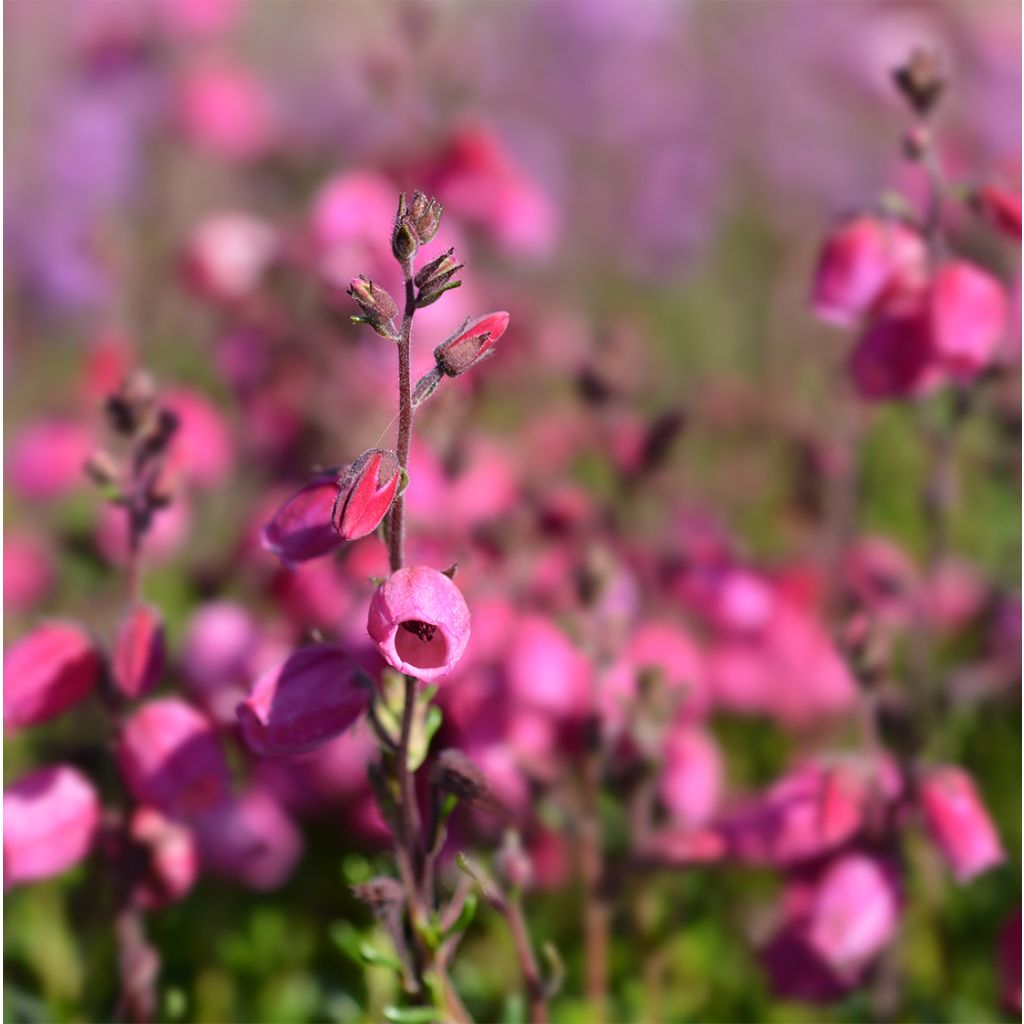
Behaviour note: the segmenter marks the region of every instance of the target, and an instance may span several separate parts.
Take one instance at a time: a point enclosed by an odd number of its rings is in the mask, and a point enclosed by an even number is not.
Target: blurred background
[[[1020,183],[1021,5],[1012,2],[652,3],[642,1],[390,3],[181,0],[14,2],[5,3],[5,646],[48,617],[72,618],[109,642],[123,609],[124,518],[84,476],[82,464],[106,439],[101,403],[131,366],[147,367],[180,418],[174,501],[158,515],[145,546],[144,594],[167,620],[169,663],[161,688],[185,696],[220,725],[241,796],[230,817],[200,842],[204,870],[190,896],[147,917],[161,955],[163,1020],[351,1021],[380,1019],[389,981],[345,953],[374,927],[347,887],[389,861],[364,775],[373,743],[358,729],[310,761],[266,764],[246,756],[233,736],[234,706],[260,670],[311,636],[364,646],[368,580],[384,563],[375,537],[289,572],[258,545],[258,529],[315,468],[341,465],[394,430],[393,346],[350,322],[346,285],[359,272],[394,287],[389,234],[398,189],[421,188],[445,202],[445,220],[430,252],[456,245],[465,284],[417,317],[418,368],[466,316],[507,308],[512,322],[494,360],[441,390],[419,417],[409,493],[413,553],[424,563],[461,566],[459,580],[479,621],[464,676],[450,683],[445,729],[517,795],[538,881],[526,909],[536,936],[557,944],[568,972],[553,1018],[586,1021],[576,871],[558,831],[557,783],[531,776],[483,695],[504,686],[503,635],[528,614],[559,622],[576,614],[580,578],[609,582],[606,615],[682,622],[705,651],[715,642],[688,603],[687,566],[720,548],[801,602],[825,608],[858,543],[874,543],[899,595],[925,572],[928,450],[911,403],[865,406],[845,379],[850,335],[815,321],[807,301],[819,245],[837,218],[872,206],[897,189],[919,204],[923,183],[900,154],[908,117],[890,74],[918,44],[938,49],[950,80],[938,122],[939,148],[953,179]],[[1020,903],[1020,506],[1019,253],[965,219],[952,226],[959,244],[1005,280],[1016,305],[1002,371],[987,382],[957,446],[958,493],[950,514],[947,557],[929,578],[941,686],[961,694],[928,737],[934,756],[969,769],[997,826],[1008,860],[967,887],[950,884],[921,835],[911,835],[893,994],[875,977],[823,1005],[793,1000],[759,958],[779,895],[777,871],[693,866],[653,877],[610,950],[613,1020],[1004,1020],[999,931]],[[94,857],[58,878],[10,890],[5,901],[5,1015],[9,1021],[104,1020],[115,1000],[114,951]],[[721,806],[770,784],[798,754],[853,744],[848,720],[824,729],[796,677],[783,680],[790,696],[746,710],[720,700],[707,722],[724,762]],[[87,701],[56,721],[6,739],[5,782],[54,759],[75,763],[110,790],[102,708]],[[501,923],[482,913],[465,941],[454,976],[477,1020],[518,1020],[515,964]],[[462,841],[488,852],[501,832],[488,821],[469,823]],[[609,794],[610,845],[629,831]],[[776,671],[804,673],[805,651]]]

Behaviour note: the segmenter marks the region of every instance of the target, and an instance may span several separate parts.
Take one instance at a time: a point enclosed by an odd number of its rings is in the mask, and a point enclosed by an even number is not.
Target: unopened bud
[[[118,467],[112,455],[103,449],[95,451],[91,454],[85,465],[85,473],[98,485],[104,488],[113,487],[118,483],[120,476]]]
[[[450,249],[423,267],[413,280],[419,290],[417,298],[417,305],[422,308],[438,300],[444,292],[459,287],[462,281],[453,280],[454,276],[464,265],[458,262],[454,254],[454,247]]]
[[[425,244],[431,241],[437,233],[443,211],[443,206],[438,200],[430,198],[420,191],[415,191],[408,209],[408,218],[420,244]]]
[[[455,749],[445,749],[438,757],[431,770],[431,781],[442,792],[453,795],[467,804],[493,810],[497,806],[483,773],[467,756]]]
[[[387,908],[394,906],[401,906],[404,901],[404,892],[400,883],[392,877],[382,876],[363,883],[352,886],[352,893],[358,900],[366,905],[377,915]]]
[[[392,251],[396,259],[404,263],[411,259],[417,251],[417,234],[414,226],[409,217],[405,194],[401,193],[399,199],[399,205],[392,238]]]
[[[494,346],[504,333],[510,318],[508,312],[496,312],[471,320],[467,320],[455,334],[436,348],[434,354],[438,369],[448,376],[458,376],[491,354]]]
[[[435,366],[416,383],[412,396],[412,405],[415,410],[433,394],[444,375],[440,369]]]
[[[348,293],[362,310],[362,316],[352,318],[354,322],[368,324],[383,337],[394,338],[396,333],[393,321],[398,312],[397,304],[389,294],[362,274],[351,281]]]
[[[946,83],[941,71],[937,55],[933,52],[922,49],[915,49],[907,62],[892,73],[899,90],[918,114],[925,117],[934,108],[944,91]]]
[[[156,387],[150,375],[141,370],[135,370],[126,377],[117,392],[108,397],[105,408],[111,427],[115,432],[127,435],[133,434],[143,425],[152,413],[156,399]]]

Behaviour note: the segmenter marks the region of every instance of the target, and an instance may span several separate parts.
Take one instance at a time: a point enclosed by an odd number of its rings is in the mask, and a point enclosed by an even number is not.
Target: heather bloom
[[[261,532],[262,546],[290,565],[331,553],[341,545],[342,538],[333,524],[332,519],[338,496],[339,484],[335,473],[323,473],[316,477],[285,502]]]
[[[369,690],[360,677],[358,667],[339,649],[324,644],[301,649],[262,675],[247,698],[237,708],[238,721],[245,741],[253,752],[265,756],[288,756],[314,750],[352,726],[366,711],[369,701]]]
[[[41,501],[58,498],[82,483],[84,466],[92,450],[93,440],[91,432],[78,421],[62,417],[51,417],[37,420],[24,426],[12,437],[5,464],[6,476],[15,490],[30,500]]]
[[[1005,861],[1005,854],[997,832],[970,776],[957,766],[941,766],[929,772],[921,781],[919,789],[922,812],[932,838],[960,883],[965,883]]]
[[[9,648],[4,655],[4,724],[10,730],[47,721],[86,696],[99,681],[103,668],[102,656],[87,633],[74,623],[57,621],[42,625]]]
[[[1004,289],[998,280],[982,269],[964,261],[955,261],[940,267],[932,279],[929,296],[930,321],[934,354],[939,363],[952,375],[967,380],[992,362],[1008,322],[1008,303]]]
[[[921,235],[897,221],[886,221],[872,216],[861,216],[840,226],[827,239],[819,259],[812,294],[813,309],[822,320],[841,326],[852,326],[869,311],[895,279],[921,280],[926,266],[926,248]]]
[[[3,598],[5,608],[12,612],[25,611],[35,606],[52,587],[54,573],[50,549],[44,541],[33,534],[19,531],[5,531],[3,542]]]
[[[972,198],[976,208],[987,222],[1007,237],[1020,243],[1022,236],[1022,197],[996,185],[984,185],[976,190]]]
[[[506,664],[509,688],[513,696],[525,707],[561,718],[582,718],[587,714],[593,681],[593,669],[587,658],[575,648],[567,636],[543,615],[530,614],[522,617],[514,632]]]
[[[445,677],[461,658],[470,636],[470,613],[461,592],[448,576],[432,568],[418,566],[401,569],[394,573],[377,589],[371,600],[368,619],[368,632],[384,659],[394,668],[424,681],[431,681]]]
[[[122,777],[135,798],[173,817],[189,818],[222,802],[228,796],[230,781],[228,767],[213,727],[205,716],[178,698],[165,698],[146,704],[127,719],[118,740],[117,757]]]
[[[112,662],[113,681],[122,695],[131,699],[140,697],[155,687],[159,682],[164,668],[165,654],[164,629],[162,619],[158,611],[149,605],[140,604],[131,609],[118,628]]]
[[[394,452],[375,449],[366,452],[357,459],[341,479],[332,511],[332,521],[339,538],[348,541],[358,539],[373,532],[387,513],[398,491],[402,478]]]
[[[36,771],[12,784],[4,791],[3,822],[4,887],[55,876],[77,863],[88,854],[97,835],[100,815],[99,799],[91,783],[75,769],[67,765],[56,765]]]
[[[257,217],[241,212],[223,212],[208,217],[195,228],[187,241],[183,259],[183,270],[186,280],[202,295],[215,302],[230,304],[241,301],[257,291],[277,253],[277,240],[273,229]]]
[[[690,828],[709,824],[718,810],[724,788],[725,776],[723,759],[717,745],[711,735],[703,729],[682,721],[673,727],[666,742],[664,766],[659,785],[659,796],[676,823]]]
[[[509,321],[509,313],[497,312],[466,321],[458,331],[434,350],[437,369],[446,375],[454,377],[461,375],[492,353],[494,346],[504,333]]]

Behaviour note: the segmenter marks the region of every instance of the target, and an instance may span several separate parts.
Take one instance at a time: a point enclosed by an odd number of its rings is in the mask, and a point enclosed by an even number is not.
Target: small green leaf
[[[392,1024],[440,1024],[441,1019],[436,1009],[428,1007],[405,1007],[387,1006],[383,1012],[384,1019]]]

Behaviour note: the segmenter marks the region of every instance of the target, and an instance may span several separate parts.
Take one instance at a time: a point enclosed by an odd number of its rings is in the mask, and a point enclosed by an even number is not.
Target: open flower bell
[[[431,568],[419,566],[401,569],[392,574],[378,589],[371,600],[368,619],[368,632],[386,661],[395,669],[424,681],[432,681],[446,676],[460,659],[467,645],[470,633],[470,613],[461,592],[446,574]]]

